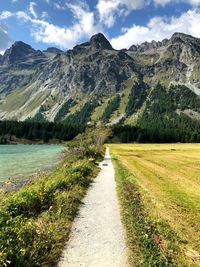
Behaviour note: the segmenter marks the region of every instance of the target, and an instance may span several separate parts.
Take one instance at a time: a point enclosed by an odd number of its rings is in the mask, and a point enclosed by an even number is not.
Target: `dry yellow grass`
[[[111,151],[131,173],[133,173],[142,190],[145,205],[152,217],[156,220],[162,219],[167,222],[176,233],[181,237],[182,241],[181,249],[191,263],[191,266],[200,266],[200,144],[118,144],[116,145],[109,145]]]

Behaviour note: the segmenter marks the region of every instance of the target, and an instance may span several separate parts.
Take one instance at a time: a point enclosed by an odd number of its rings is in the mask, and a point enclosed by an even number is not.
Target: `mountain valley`
[[[110,125],[122,124],[143,127],[154,127],[155,121],[162,127],[176,128],[180,126],[184,128],[189,124],[189,128],[197,132],[200,124],[200,56],[200,39],[181,33],[175,33],[169,40],[165,39],[161,42],[146,42],[139,45],[133,45],[129,49],[115,50],[103,34],[99,33],[91,37],[90,41],[76,46],[71,50],[64,52],[56,48],[49,48],[45,51],[35,50],[30,46],[22,42],[15,42],[0,58],[0,120],[23,120],[31,119],[37,121],[46,121],[64,122],[71,124],[94,125],[100,121]]]

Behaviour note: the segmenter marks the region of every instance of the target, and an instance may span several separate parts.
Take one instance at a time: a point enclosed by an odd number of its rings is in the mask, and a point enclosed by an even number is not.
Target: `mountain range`
[[[94,125],[100,121],[111,125],[119,123],[130,125],[138,125],[147,124],[156,120],[173,122],[183,119],[194,124],[200,120],[200,39],[181,33],[175,33],[169,40],[146,42],[139,45],[132,45],[129,49],[115,50],[102,33],[94,35],[88,42],[76,46],[72,49],[65,52],[56,48],[52,47],[44,51],[35,50],[31,46],[20,41],[14,43],[0,58],[0,120],[25,120],[29,119],[42,121],[46,120],[73,123],[90,124]]]

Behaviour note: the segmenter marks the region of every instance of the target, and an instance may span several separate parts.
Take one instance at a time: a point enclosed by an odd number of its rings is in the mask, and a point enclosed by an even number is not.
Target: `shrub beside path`
[[[89,189],[87,194],[83,201],[84,205],[80,209],[80,211],[73,225],[70,238],[63,252],[63,255],[57,267],[128,267],[123,228],[120,218],[120,212],[116,192],[114,174],[114,170],[108,148],[104,160],[101,164],[101,170],[93,184]]]

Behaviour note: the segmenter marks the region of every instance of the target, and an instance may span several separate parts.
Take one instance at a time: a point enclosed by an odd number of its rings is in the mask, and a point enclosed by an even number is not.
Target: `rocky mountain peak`
[[[101,50],[105,49],[110,50],[114,50],[109,42],[106,38],[102,33],[98,33],[98,34],[92,36],[89,42],[86,42],[79,45],[76,45],[72,50],[68,50],[68,54],[74,53],[73,54],[75,55],[81,53],[83,53],[88,50],[88,49],[93,51],[94,50]]]
[[[27,56],[34,55],[42,54],[42,52],[34,50],[31,46],[21,41],[16,41],[10,48],[6,50],[1,60],[3,64],[12,64],[21,60],[27,57]]]
[[[14,43],[11,47],[11,49],[18,49],[29,50],[34,51],[34,50],[31,46],[27,44],[22,41],[18,41],[14,42]]]
[[[62,50],[55,47],[50,47],[43,51],[43,52],[48,53],[52,53],[59,54],[57,53],[61,53],[65,52],[63,51]]]
[[[178,51],[178,47],[182,47],[183,50],[183,47],[185,51],[190,54],[189,58],[187,55],[188,60],[190,57],[191,59],[194,55],[199,56],[200,52],[200,38],[193,37],[193,36],[182,33],[177,32],[175,33],[174,33],[169,41],[169,46],[170,44],[171,49]],[[179,53],[180,55],[180,51],[181,51],[180,49]],[[186,58],[185,59],[186,61]]]
[[[167,89],[172,84],[185,84],[191,90],[200,95],[200,80],[199,76],[200,56],[200,39],[183,34],[175,33],[169,40],[146,42],[139,45],[134,45],[128,52],[126,49],[118,50],[113,49],[111,45],[104,35],[100,33],[95,35],[87,42],[78,45],[64,53],[57,53],[57,49],[51,47],[43,52],[34,50],[32,47],[22,42],[16,42],[5,54],[0,60],[0,119],[8,119],[12,118],[22,120],[34,116],[39,113],[49,120],[53,120],[58,112],[66,119],[73,114],[70,110],[71,106],[66,108],[65,104],[70,99],[74,100],[73,105],[77,105],[77,110],[81,115],[84,110],[96,109],[96,104],[91,107],[90,99],[99,99],[104,110],[104,97],[109,97],[119,93],[121,98],[125,102],[128,96],[132,91],[134,99],[133,107],[137,106],[140,101],[140,96],[146,98],[146,86],[142,91],[143,85],[136,90],[131,90],[136,81],[144,79],[147,83],[149,88],[154,88],[159,82]],[[89,106],[86,105],[82,111],[82,106],[85,100]],[[126,105],[124,104],[124,110],[122,115],[126,113]],[[24,98],[23,102],[15,100]],[[1,62],[4,60],[5,64]]]
[[[129,51],[140,52],[144,52],[146,51],[155,49],[172,44],[180,43],[191,44],[198,46],[200,46],[200,39],[198,38],[193,37],[193,36],[178,32],[175,32],[169,40],[167,39],[165,39],[161,41],[154,41],[154,40],[150,42],[144,42],[138,45],[132,45],[129,49]]]
[[[168,39],[165,39],[161,41],[156,41],[154,40],[150,42],[144,42],[139,45],[132,45],[129,49],[129,51],[142,52],[148,51],[149,50],[156,49],[160,47],[164,46],[168,43]]]
[[[177,32],[173,34],[170,40],[171,43],[182,42],[182,43],[195,42],[199,42],[200,40],[199,38],[196,38],[190,35],[185,34],[183,33]]]
[[[183,33],[180,32],[176,32],[172,35],[171,39],[178,38],[184,38],[182,39],[187,38],[195,38],[193,36]]]
[[[35,50],[29,45],[21,41],[16,41],[11,47],[10,49],[6,50],[5,54],[12,55],[12,54],[16,56],[18,55],[19,56],[23,56],[27,54],[29,54],[35,52]]]
[[[90,42],[90,46],[95,49],[102,49],[113,50],[113,49],[110,43],[102,33],[99,33],[91,37]]]

